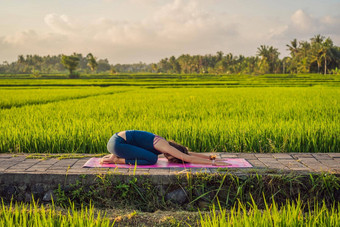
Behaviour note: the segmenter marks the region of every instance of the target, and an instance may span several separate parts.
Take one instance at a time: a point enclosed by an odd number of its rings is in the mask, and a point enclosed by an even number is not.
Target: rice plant
[[[55,101],[31,105],[27,104],[17,108],[5,109],[0,110],[0,152],[61,153],[79,152],[84,153],[105,153],[107,142],[114,132],[132,129],[149,131],[185,145],[195,151],[204,152],[218,151],[229,152],[340,152],[340,89],[336,87],[296,87],[230,88],[187,88],[183,87],[175,88],[160,88],[150,89],[142,87],[111,87],[104,89],[99,95],[100,89],[86,87],[82,93],[70,92],[67,99],[54,97],[45,99]],[[36,100],[35,89],[28,89],[24,92],[28,98],[32,91],[32,100]],[[14,102],[23,102],[20,97],[6,91],[8,95],[12,95]],[[72,95],[78,98],[80,94],[95,94],[95,96],[72,99]],[[48,92],[53,93],[59,90],[51,87]]]
[[[316,205],[311,208],[302,204],[300,200],[295,201],[288,201],[283,205],[279,207],[275,200],[269,207],[268,204],[264,210],[259,210],[254,200],[250,209],[247,209],[245,205],[240,202],[230,210],[222,209],[216,211],[214,206],[209,213],[204,214],[200,213],[200,218],[199,225],[203,227],[226,227],[230,226],[234,227],[253,226],[322,226],[329,227],[340,226],[340,204],[334,204],[330,209],[324,204],[321,206]]]
[[[59,210],[52,205],[52,206],[48,208],[33,202],[29,204],[20,203],[20,204],[17,203],[13,204],[12,201],[9,205],[5,205],[3,201],[0,210],[0,226],[12,227],[13,226],[28,226],[26,227],[35,226],[39,227],[68,226],[78,227],[85,226],[97,227],[106,226],[113,226],[114,222],[107,218],[105,214],[99,213],[101,211],[95,212],[94,208],[91,204],[89,207],[83,207],[79,210],[75,209],[74,205],[72,205],[66,210]]]

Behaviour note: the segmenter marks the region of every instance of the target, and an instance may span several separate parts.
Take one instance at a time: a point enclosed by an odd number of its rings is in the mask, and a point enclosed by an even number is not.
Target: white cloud
[[[293,13],[290,20],[291,21],[282,27],[275,28],[273,32],[277,36],[276,38],[281,36],[286,37],[291,37],[295,36],[302,37],[310,37],[317,34],[332,35],[339,35],[340,22],[340,18],[338,17],[327,16],[319,18],[311,15],[300,9]]]
[[[300,30],[304,31],[308,31],[312,29],[317,24],[315,24],[317,21],[313,19],[310,15],[306,14],[303,10],[299,9],[301,10],[297,10],[291,17],[292,24],[294,28]]]
[[[151,14],[139,21],[125,20],[114,20],[104,16],[88,21],[81,21],[68,15],[52,13],[45,15],[44,21],[50,31],[28,30],[5,36],[0,38],[1,55],[7,59],[11,56],[16,56],[20,54],[54,54],[79,52],[85,54],[91,52],[100,58],[107,58],[113,63],[121,63],[143,61],[149,62],[156,61],[164,57],[188,53],[193,54],[203,54],[214,53],[220,50],[237,54],[254,55],[258,46],[262,44],[273,45],[282,45],[285,49],[285,44],[294,38],[307,37],[309,38],[316,34],[334,34],[339,34],[340,23],[339,18],[328,16],[317,18],[301,10],[295,11],[287,21],[257,17],[241,14],[229,14],[222,11],[216,13],[208,6],[219,2],[219,0],[177,0],[169,1],[165,4],[156,3],[152,0],[142,0],[146,4],[150,4],[154,9]],[[129,0],[134,3],[137,0]]]

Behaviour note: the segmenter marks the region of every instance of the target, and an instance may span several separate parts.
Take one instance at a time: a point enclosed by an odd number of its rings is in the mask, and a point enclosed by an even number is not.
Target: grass
[[[31,75],[0,75],[0,86],[54,86],[131,86],[164,87],[194,87],[198,86],[221,87],[268,87],[272,86],[297,87],[308,87],[317,85],[330,86],[340,86],[340,77],[336,75],[305,74],[299,75],[279,74],[254,75],[225,75],[203,74],[157,74],[140,73],[136,74],[95,75],[88,74],[81,75],[80,79],[74,80],[67,79],[67,76],[62,74],[56,75],[43,75],[38,78],[32,78]]]
[[[93,227],[98,226],[113,226],[114,222],[101,213],[100,212],[95,212],[94,207],[90,205],[89,207],[83,207],[78,210],[71,204],[69,208],[65,210],[59,210],[54,206],[47,208],[43,205],[39,205],[33,201],[29,205],[21,203],[20,204],[16,203],[14,204],[11,202],[9,206],[5,205],[3,202],[0,211],[0,226],[4,226],[8,227],[15,226],[37,226],[41,227],[60,226],[89,226]]]
[[[105,88],[89,87],[69,89],[51,88],[36,89],[31,87],[10,89],[1,87],[0,92],[4,98],[0,102],[3,106],[0,112],[0,152],[57,153],[106,153],[106,143],[113,133],[124,130],[133,129],[149,131],[166,138],[174,140],[198,152],[311,152],[340,152],[340,104],[340,89],[336,87],[322,87],[268,87],[258,88],[254,87],[226,88],[219,87],[211,88],[159,88],[151,89],[140,87],[111,87]]]
[[[250,209],[247,209],[245,205],[240,202],[230,210],[220,208],[220,212],[217,213],[214,206],[208,214],[200,215],[200,226],[205,227],[231,226],[235,227],[240,226],[240,227],[247,226],[320,226],[331,227],[340,225],[340,203],[334,203],[332,207],[329,208],[323,204],[322,206],[316,205],[311,208],[309,204],[305,205],[298,199],[297,201],[288,201],[279,208],[278,204],[273,201],[269,207],[268,204],[264,210],[259,209],[254,201],[252,203]]]
[[[28,105],[32,105],[45,104],[53,102],[59,102],[65,100],[83,99],[89,97],[108,94],[112,94],[126,91],[126,88],[116,89],[115,90],[104,88],[94,88],[90,89],[78,88],[70,87],[72,88],[54,87],[49,87],[35,88],[29,87],[25,88],[21,87],[8,87],[0,89],[0,96],[2,97],[0,100],[0,109],[9,109],[15,107],[19,107]]]
[[[78,209],[71,205],[68,209],[47,205],[39,205],[33,201],[29,204],[18,203],[5,205],[3,202],[0,208],[0,226],[95,226],[304,226],[322,226],[331,227],[340,225],[340,203],[335,203],[330,207],[323,205],[314,205],[304,204],[301,200],[297,199],[296,201],[287,201],[280,205],[273,201],[263,209],[259,209],[254,201],[251,202],[250,206],[240,202],[228,210],[223,208],[212,206],[209,211],[188,212],[184,211],[157,211],[152,213],[148,213],[134,210],[120,210],[112,209],[100,210],[96,209],[92,206],[87,207],[83,206]]]

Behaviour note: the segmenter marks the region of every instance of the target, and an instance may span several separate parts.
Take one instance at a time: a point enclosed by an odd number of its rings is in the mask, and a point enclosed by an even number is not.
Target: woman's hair
[[[180,151],[185,154],[189,154],[188,152],[188,148],[184,146],[179,144],[174,141],[170,140],[172,141],[168,141],[169,145],[170,145]],[[186,163],[186,162],[173,156],[166,153],[164,153],[164,155],[170,162],[175,163]],[[169,159],[170,158],[172,159]]]

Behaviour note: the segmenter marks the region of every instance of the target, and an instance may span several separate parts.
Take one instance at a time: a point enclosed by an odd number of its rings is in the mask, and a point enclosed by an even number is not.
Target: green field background
[[[265,86],[261,87],[185,86],[170,87],[138,86],[110,86],[104,87],[94,86],[30,86],[1,86],[0,91],[0,152],[53,152],[106,153],[106,142],[115,132],[132,129],[149,131],[185,145],[194,151],[205,152],[220,151],[229,152],[340,152],[340,88],[334,84],[303,87]],[[10,80],[15,84],[20,84],[22,80]],[[124,83],[134,83],[130,77]],[[33,83],[40,84],[41,80],[34,80]],[[103,82],[112,83],[111,79]],[[241,79],[238,83],[245,82]],[[55,84],[59,80],[53,80]]]

